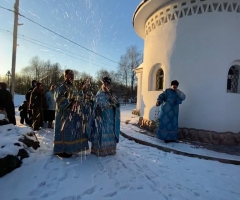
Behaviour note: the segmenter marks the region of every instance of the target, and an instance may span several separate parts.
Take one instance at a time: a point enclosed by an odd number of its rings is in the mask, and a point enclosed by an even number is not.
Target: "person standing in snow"
[[[4,82],[0,82],[0,109],[2,112],[6,112],[7,116],[9,122],[15,125],[16,125],[15,111],[15,107],[13,101],[12,95],[7,89],[7,84]]]
[[[28,105],[27,101],[23,101],[22,105],[20,106],[18,110],[20,111],[20,123],[23,124],[24,124],[24,120],[27,125],[28,123],[28,119],[27,115],[28,111]]]
[[[55,118],[55,115],[56,103],[54,99],[54,92],[56,87],[57,86],[53,85],[49,88],[51,89],[45,94],[46,103],[46,107],[47,109],[45,111],[44,117],[44,121],[48,121],[48,128],[53,128],[53,127],[52,123]]]
[[[30,127],[32,127],[33,119],[32,112],[32,108],[31,110],[29,106],[30,102],[30,98],[33,90],[36,86],[37,85],[37,81],[35,80],[32,81],[32,86],[28,91],[25,96],[25,98],[28,103],[28,123]]]
[[[34,131],[39,130],[41,126],[42,128],[43,126],[43,109],[45,106],[45,102],[44,91],[43,87],[41,83],[37,83],[37,85],[33,90],[31,94],[29,105],[30,109],[32,109],[33,118],[33,122],[32,126]]]
[[[120,105],[118,101],[110,89],[111,81],[110,77],[104,77],[102,80],[102,85],[95,98],[93,110],[93,114],[90,120],[88,130],[88,136],[91,142],[92,142],[92,146],[91,153],[100,156],[104,156],[111,155],[116,153],[116,147],[119,140],[120,128]]]
[[[178,89],[179,83],[177,80],[175,80],[171,82],[171,88],[166,89],[163,93],[159,95],[158,100],[157,98],[156,106],[160,106],[161,104],[161,108],[159,120],[159,125],[157,133],[157,138],[158,138],[165,141],[166,143],[171,142],[172,142],[178,139],[178,124],[179,106],[186,97],[185,94]]]
[[[64,73],[64,77],[65,81],[61,84],[57,86],[55,91],[54,96],[56,103],[56,115],[54,133],[55,133],[54,144],[54,154],[59,156],[68,158],[72,156],[72,154],[87,150],[89,149],[88,140],[86,133],[86,129],[88,124],[88,118],[91,112],[85,112],[88,105],[87,103],[89,99],[87,94],[89,85],[89,80],[86,81],[83,86],[79,89],[75,87],[74,82],[74,74],[72,70],[68,69]]]

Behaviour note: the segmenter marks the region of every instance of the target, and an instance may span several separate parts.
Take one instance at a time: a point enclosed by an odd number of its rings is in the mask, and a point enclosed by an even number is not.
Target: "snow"
[[[140,133],[145,131],[133,125],[132,124],[136,123],[138,118],[139,117],[132,115],[129,108],[135,109],[131,106],[126,107],[121,113],[122,114],[122,118],[121,131],[130,136],[137,139],[148,142],[152,144],[160,145],[163,147],[172,148],[170,149],[176,150],[180,152],[186,152],[192,154],[208,156],[210,157],[222,159],[235,160],[240,161],[240,156],[231,155],[223,153],[220,153],[206,149],[201,148],[197,148],[194,146],[190,144],[182,143],[166,143],[162,140],[146,135]],[[125,122],[127,119],[131,119],[131,121],[126,126]]]
[[[240,161],[240,156],[231,155],[223,153],[220,153],[213,151],[201,148],[197,148],[194,146],[190,144],[176,143],[167,143],[167,145],[164,141],[157,139],[159,138],[154,138],[146,135],[140,134],[141,130],[141,129],[138,128],[130,125],[128,126],[122,127],[121,130],[122,131],[128,135],[141,140],[149,142],[153,144],[159,145],[159,144],[163,147],[171,148],[171,149],[180,151],[181,152],[186,152],[192,154],[203,155],[215,158],[223,159],[236,160]]]
[[[0,158],[3,158],[7,156],[8,155],[17,155],[19,150],[20,149],[24,148],[25,145],[21,142],[17,141],[22,137],[25,136],[29,139],[35,141],[37,141],[38,140],[34,137],[29,136],[26,134],[33,132],[31,128],[27,127],[19,127],[15,126],[12,124],[6,124],[8,125],[0,126]],[[13,145],[15,144],[13,143],[18,143],[20,146]]]
[[[18,107],[21,105],[24,100],[25,102],[25,95],[21,95],[15,94],[14,97],[14,105]]]
[[[53,139],[53,130],[49,129],[43,129],[38,132],[37,136],[40,142],[41,147],[37,150],[30,153],[30,158],[24,159],[21,167],[8,174],[0,179],[0,200],[36,200],[40,199],[53,200],[78,200],[82,199],[91,200],[97,200],[106,199],[117,200],[130,199],[134,200],[157,199],[179,200],[186,199],[190,200],[194,199],[211,200],[215,199],[222,200],[236,200],[240,199],[240,167],[235,165],[225,164],[215,161],[211,161],[187,157],[164,152],[154,148],[138,144],[120,136],[120,142],[117,147],[117,152],[115,156],[97,157],[88,152],[75,155],[71,158],[61,158],[52,155]],[[130,118],[132,123],[138,119],[130,114],[133,106],[127,106],[122,106],[121,119],[122,120],[121,129],[131,131],[130,133],[135,134],[132,129],[128,129],[131,124],[125,124],[124,121]]]
[[[0,120],[1,120],[5,119],[5,115],[1,114],[0,115]]]

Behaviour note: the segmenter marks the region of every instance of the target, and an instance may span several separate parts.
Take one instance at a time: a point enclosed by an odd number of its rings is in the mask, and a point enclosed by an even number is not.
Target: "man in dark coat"
[[[35,80],[32,81],[32,86],[28,91],[25,97],[27,102],[28,102],[28,106],[29,104],[31,95],[33,90],[36,86],[37,85],[37,81]],[[29,106],[28,111],[28,122],[29,126],[32,126],[33,120],[32,115],[32,111]]]
[[[9,122],[15,125],[16,125],[15,112],[15,108],[12,97],[11,93],[7,90],[7,84],[3,82],[0,82],[0,110],[6,111]]]
[[[30,109],[32,109],[33,118],[33,122],[32,126],[35,131],[38,130],[39,130],[40,127],[43,127],[43,109],[45,106],[45,100],[44,91],[41,83],[37,83],[37,85],[33,90],[30,99],[29,105]]]

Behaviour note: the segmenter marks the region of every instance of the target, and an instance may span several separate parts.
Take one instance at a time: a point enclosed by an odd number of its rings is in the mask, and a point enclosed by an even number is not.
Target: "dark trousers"
[[[20,119],[20,123],[23,124],[24,124],[24,120],[26,125],[27,123],[28,125],[28,120],[27,113],[25,114],[20,116],[21,118]]]
[[[35,108],[32,110],[33,114],[33,122],[32,126],[34,130],[39,130],[39,127],[43,127],[43,109],[41,108]]]
[[[33,121],[33,119],[32,110],[28,110],[28,123],[31,128]]]

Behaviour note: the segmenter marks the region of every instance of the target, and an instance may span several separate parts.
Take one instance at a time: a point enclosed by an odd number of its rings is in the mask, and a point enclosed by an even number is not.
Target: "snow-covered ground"
[[[38,137],[41,143],[40,149],[31,152],[29,158],[24,159],[21,167],[8,174],[0,179],[0,200],[36,200],[40,199],[55,200],[78,200],[82,199],[91,200],[109,199],[114,200],[122,200],[130,199],[134,200],[157,199],[180,200],[185,199],[191,200],[195,199],[212,200],[236,200],[240,199],[240,167],[235,165],[225,164],[214,161],[203,160],[195,158],[191,158],[164,152],[151,147],[141,145],[120,136],[120,142],[117,147],[117,155],[99,158],[86,152],[87,153],[75,155],[71,158],[60,158],[52,155],[53,131],[49,129],[45,129],[38,132]],[[122,106],[122,121],[131,118],[130,114],[133,105]],[[130,125],[122,123],[122,129]],[[138,119],[133,117],[132,121]]]

